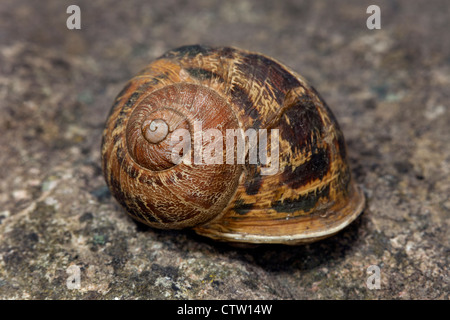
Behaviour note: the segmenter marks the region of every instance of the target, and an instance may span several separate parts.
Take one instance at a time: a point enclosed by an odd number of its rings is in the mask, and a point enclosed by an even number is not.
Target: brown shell
[[[113,195],[133,218],[156,228],[178,228],[193,227],[197,233],[219,240],[236,242],[297,244],[311,242],[333,235],[354,220],[364,209],[364,196],[361,190],[352,180],[348,165],[344,138],[335,117],[314,88],[298,75],[273,59],[260,54],[228,47],[214,48],[196,45],[182,47],[168,52],[153,62],[131,80],[117,97],[107,121],[102,143],[102,163],[106,181]],[[157,144],[149,143],[144,137],[149,121],[161,119],[169,124],[164,133],[170,135],[179,127],[190,131],[192,140],[194,121],[202,121],[204,131],[208,128],[219,129],[223,134],[225,129],[279,129],[279,171],[272,175],[261,175],[262,164],[223,164],[211,165],[171,163],[169,155],[173,147],[167,138]],[[207,145],[204,140],[201,149]]]

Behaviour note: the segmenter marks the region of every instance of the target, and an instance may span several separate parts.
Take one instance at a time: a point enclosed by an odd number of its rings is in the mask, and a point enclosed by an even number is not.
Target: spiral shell
[[[131,80],[117,97],[107,121],[102,143],[102,165],[106,181],[113,195],[132,217],[153,227],[177,229],[191,227],[198,233],[218,240],[239,242],[296,244],[310,242],[330,236],[345,227],[363,211],[364,195],[352,179],[348,165],[344,138],[335,117],[318,93],[304,79],[273,59],[260,54],[227,47],[186,46],[168,52],[154,61]],[[197,153],[185,155],[184,161],[174,161],[174,152],[179,144],[209,155],[212,142],[203,132],[212,130],[225,137],[230,128],[243,136],[247,129],[278,131],[279,155],[275,174],[263,174],[270,164],[258,157],[258,163],[249,163],[249,147],[246,151],[246,162],[229,164],[225,154],[214,155],[224,161],[217,163],[205,163],[206,159],[196,159]],[[188,132],[188,139],[181,139],[179,132]],[[200,123],[202,131],[199,137],[196,129]],[[270,140],[268,146],[275,146],[276,141]]]

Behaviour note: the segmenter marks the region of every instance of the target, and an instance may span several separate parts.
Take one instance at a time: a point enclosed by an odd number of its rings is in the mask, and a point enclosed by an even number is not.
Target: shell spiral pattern
[[[273,59],[260,54],[229,47],[215,48],[197,45],[182,47],[168,52],[154,61],[132,79],[118,95],[108,118],[102,139],[102,165],[106,181],[113,195],[133,218],[153,227],[177,229],[191,227],[198,233],[222,241],[295,244],[311,242],[332,235],[345,227],[363,211],[364,195],[352,179],[348,165],[344,138],[335,117],[317,91],[298,75]],[[225,137],[227,129],[239,129],[241,133],[249,129],[277,129],[279,133],[279,169],[274,175],[262,175],[262,163],[227,164],[223,163],[207,165],[193,161],[173,162],[173,151],[180,140],[178,134],[180,128],[189,133],[189,139],[182,142],[204,152],[212,141],[198,138],[196,128],[199,122],[203,131],[210,129],[218,130]]]

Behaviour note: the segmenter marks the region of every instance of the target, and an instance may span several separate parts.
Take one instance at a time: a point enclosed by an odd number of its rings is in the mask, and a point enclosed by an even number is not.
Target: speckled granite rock
[[[366,29],[366,9],[370,2],[287,1],[282,4],[272,1],[228,1],[223,4],[206,1],[131,1],[75,1],[82,9],[82,30],[66,30],[66,3],[59,1],[29,1],[3,0],[0,8],[0,299],[228,299],[449,299],[449,290],[450,128],[449,96],[450,78],[449,8],[447,1],[378,1],[382,11],[382,30]],[[353,225],[334,237],[311,245],[294,247],[262,246],[251,249],[239,249],[202,238],[189,231],[164,231],[152,230],[134,222],[124,214],[107,190],[100,169],[100,139],[105,119],[114,98],[127,80],[151,60],[171,48],[192,43],[237,46],[271,55],[299,72],[319,90],[337,116],[346,137],[354,177],[364,187],[368,200],[366,211]],[[381,271],[381,288],[369,290],[366,285],[369,265],[378,265]],[[70,265],[80,266],[80,289],[69,290],[66,284]]]

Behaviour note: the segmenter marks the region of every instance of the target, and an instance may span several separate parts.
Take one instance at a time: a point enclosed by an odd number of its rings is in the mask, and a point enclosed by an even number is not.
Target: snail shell
[[[193,228],[197,233],[218,240],[234,242],[299,244],[311,242],[333,235],[353,221],[363,210],[365,200],[362,191],[352,180],[348,165],[344,137],[334,116],[322,98],[304,79],[275,60],[264,55],[228,47],[215,48],[196,45],[182,47],[168,52],[154,61],[132,79],[118,95],[108,118],[102,141],[102,166],[106,181],[113,195],[133,218],[150,226],[165,229]],[[213,141],[225,148],[225,139],[221,141],[206,137],[205,133],[210,130],[225,137],[231,129],[243,138],[248,129],[273,131],[279,134],[268,139],[268,150],[279,152],[277,159],[268,161],[260,155],[256,163],[249,160],[251,142],[245,147],[245,163],[237,161],[237,148],[230,165],[223,154],[223,162],[205,163],[206,159],[195,159],[197,153],[179,154],[183,161],[174,161],[173,152],[181,144],[183,150],[189,148],[204,154],[210,152]],[[274,172],[266,174],[272,162],[278,162]],[[180,139],[179,132],[188,132],[188,139]],[[201,123],[201,131],[196,130]]]

